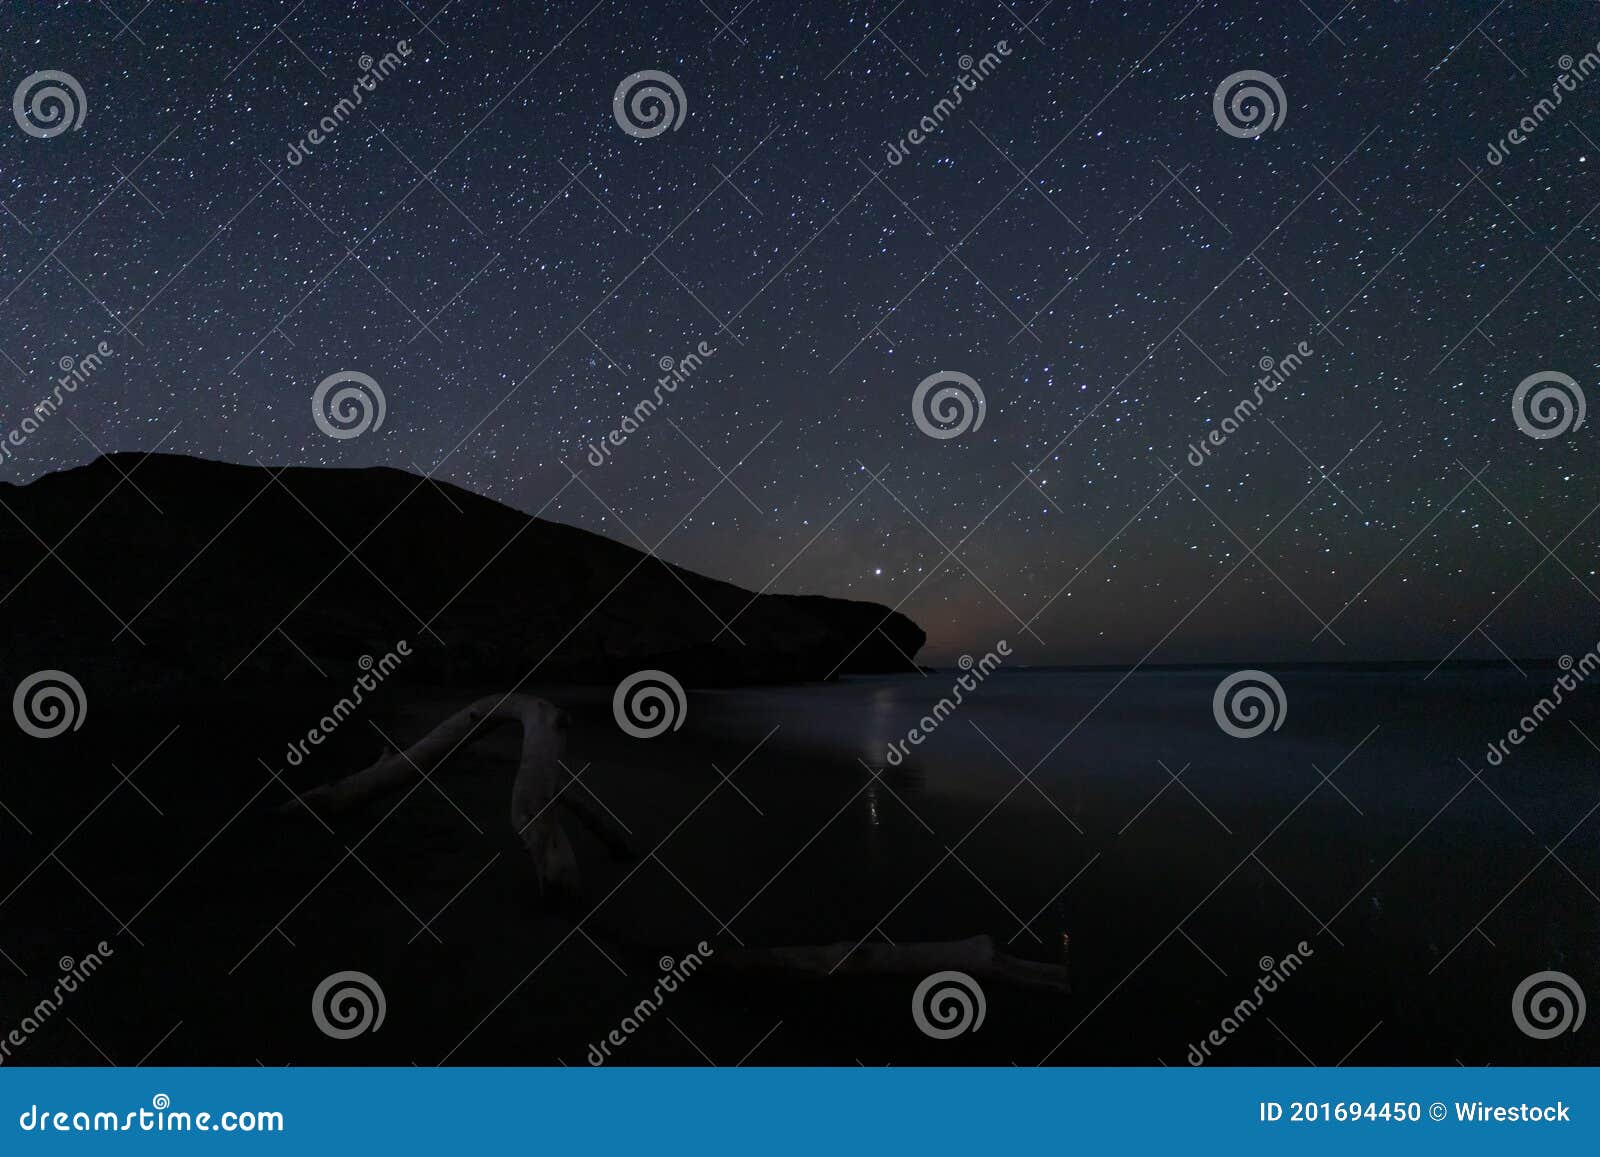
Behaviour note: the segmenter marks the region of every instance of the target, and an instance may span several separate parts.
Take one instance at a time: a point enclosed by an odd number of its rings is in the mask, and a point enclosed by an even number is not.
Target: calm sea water
[[[1548,1062],[1581,1038],[1540,1049],[1513,1028],[1508,1003],[1518,980],[1545,968],[1585,977],[1600,996],[1600,812],[1600,693],[1579,692],[1496,767],[1486,750],[1549,692],[1558,670],[1497,668],[1280,669],[1286,707],[1277,729],[1246,740],[1226,735],[1213,716],[1213,692],[1230,669],[996,672],[893,766],[888,751],[951,693],[958,672],[848,680],[828,686],[707,692],[693,697],[690,718],[735,747],[769,739],[735,779],[765,814],[731,842],[744,861],[714,905],[740,909],[738,926],[765,940],[942,939],[988,930],[1019,954],[1054,960],[1065,936],[1077,990],[1069,1046],[1130,1061],[1178,1063],[1187,1043],[1249,991],[1260,965],[1307,943],[1316,961],[1280,1008],[1302,1024],[1294,1042],[1320,1063],[1331,1063],[1378,1022],[1365,1058]],[[1304,1062],[1265,1026],[1254,1053],[1238,1048],[1232,1059]],[[776,869],[756,900],[744,898]]]

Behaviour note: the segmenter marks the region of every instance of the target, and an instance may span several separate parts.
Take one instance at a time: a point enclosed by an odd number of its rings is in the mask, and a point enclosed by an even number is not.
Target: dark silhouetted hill
[[[262,468],[173,455],[120,453],[22,485],[0,484],[0,582],[8,668],[121,673],[159,686],[292,680],[385,654],[404,638],[413,652],[395,678],[439,684],[612,680],[643,667],[661,667],[686,683],[723,684],[820,679],[831,674],[911,670],[925,633],[908,618],[879,605],[821,597],[758,594],[665,563],[596,534],[536,518],[454,486],[395,469]]]

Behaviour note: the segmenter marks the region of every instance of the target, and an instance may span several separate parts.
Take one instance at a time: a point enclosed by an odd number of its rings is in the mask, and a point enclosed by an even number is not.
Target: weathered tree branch
[[[404,751],[389,751],[363,770],[309,790],[279,811],[304,806],[323,814],[341,814],[424,777],[459,746],[481,736],[487,725],[502,721],[520,724],[522,737],[518,766],[511,794],[510,823],[533,860],[541,892],[580,896],[580,872],[572,844],[554,812],[558,803],[573,813],[617,859],[636,859],[630,840],[617,822],[576,795],[577,781],[561,772],[567,722],[565,712],[534,695],[516,694],[480,699],[443,721]],[[1033,989],[1068,991],[1066,964],[1046,964],[1014,957],[1002,952],[991,935],[981,935],[958,941],[895,944],[842,942],[828,945],[741,949],[718,953],[712,966],[734,972],[777,972],[825,977],[836,975],[923,975],[955,969],[977,977]]]
[[[480,699],[443,721],[404,751],[386,753],[368,768],[301,794],[297,801],[319,813],[336,814],[351,810],[382,794],[421,779],[462,743],[481,736],[487,725],[502,721],[519,723],[522,733],[520,756],[511,794],[510,818],[513,829],[532,857],[541,891],[580,893],[580,875],[573,847],[554,810],[559,797],[557,782],[565,745],[566,715],[558,707],[534,696],[514,693]],[[574,813],[613,851],[627,846],[626,838],[579,800],[573,806]]]

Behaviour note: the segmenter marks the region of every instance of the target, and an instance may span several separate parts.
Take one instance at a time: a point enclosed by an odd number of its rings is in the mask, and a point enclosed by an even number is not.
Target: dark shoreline
[[[959,721],[905,768],[863,768],[877,725],[850,739],[854,709],[889,733],[939,689],[919,677],[691,693],[684,730],[643,742],[616,730],[606,687],[538,689],[575,714],[567,764],[629,830],[644,860],[618,864],[584,831],[574,836],[598,911],[575,933],[574,913],[542,905],[506,815],[517,736],[502,729],[451,759],[429,785],[335,821],[331,833],[307,814],[272,815],[298,789],[366,765],[388,735],[405,744],[485,689],[389,686],[299,769],[284,765],[285,746],[328,704],[319,690],[261,700],[245,690],[152,711],[97,704],[82,732],[51,744],[10,740],[7,804],[28,826],[0,846],[3,878],[28,881],[0,906],[5,948],[28,975],[0,969],[3,1008],[33,1007],[56,959],[108,940],[117,953],[67,1010],[112,1060],[130,1064],[171,1031],[150,1063],[582,1064],[585,1047],[651,989],[659,959],[705,941],[714,948],[824,944],[868,937],[932,942],[990,933],[1016,956],[1052,963],[1069,935],[1072,993],[1056,997],[989,986],[985,1030],[950,1042],[929,1041],[909,1023],[910,985],[899,979],[696,975],[665,1010],[694,1044],[659,1016],[608,1063],[733,1063],[768,1035],[748,1064],[1171,1064],[1250,989],[1258,961],[1309,943],[1306,968],[1210,1064],[1331,1064],[1381,1022],[1350,1063],[1593,1063],[1593,1040],[1578,1033],[1535,1051],[1502,1014],[1512,986],[1538,966],[1585,973],[1600,923],[1578,884],[1551,862],[1519,886],[1515,914],[1540,934],[1511,939],[1484,911],[1539,863],[1543,848],[1458,766],[1531,691],[1518,677],[1454,670],[1427,682],[1401,674],[1351,685],[1290,672],[1291,725],[1268,747],[1227,739],[1209,721],[1210,684],[1153,673],[1095,714],[1028,786],[1019,777],[1066,727],[994,732],[993,699],[974,699],[971,720],[1004,744],[1004,757]],[[1570,727],[1550,727],[1489,782],[1552,845],[1584,812],[1585,747]],[[391,1008],[383,1031],[349,1042],[328,1041],[306,1015],[311,991],[325,975],[356,968],[381,979]],[[59,1016],[7,1064],[103,1064],[102,1057]],[[985,688],[1045,694],[1069,722],[1097,702],[1111,674],[1027,680]],[[1559,853],[1585,879],[1596,869],[1593,850],[1575,836]],[[1423,733],[1384,732],[1400,701]],[[1586,730],[1599,721],[1585,701],[1569,717]],[[1483,918],[1495,948],[1470,935]]]

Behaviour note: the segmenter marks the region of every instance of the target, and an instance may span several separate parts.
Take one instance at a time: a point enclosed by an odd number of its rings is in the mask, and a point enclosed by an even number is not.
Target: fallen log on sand
[[[555,810],[557,804],[566,807],[619,859],[633,855],[626,836],[608,819],[569,792],[573,782],[561,766],[569,717],[559,707],[531,695],[516,693],[480,699],[440,723],[406,750],[387,752],[368,768],[303,793],[279,811],[293,810],[300,804],[320,814],[339,814],[360,806],[382,794],[421,780],[458,747],[478,738],[495,722],[516,722],[522,729],[521,749],[510,801],[510,824],[532,858],[541,892],[581,895],[581,879],[575,852]]]
[[[278,810],[290,812],[301,805],[323,815],[350,811],[381,795],[422,779],[459,747],[480,737],[488,726],[501,721],[519,723],[522,733],[520,756],[511,794],[510,823],[532,858],[541,893],[568,898],[581,896],[581,877],[574,849],[555,812],[558,804],[570,810],[617,859],[636,859],[628,840],[611,819],[589,807],[569,790],[574,783],[561,766],[569,718],[557,706],[529,694],[481,698],[448,718],[403,751],[388,751],[366,769],[306,791]],[[827,945],[742,949],[717,953],[715,964],[726,971],[782,973],[823,977],[838,975],[920,975],[950,970],[1021,987],[1062,992],[1068,990],[1066,963],[1047,964],[1014,957],[1002,952],[990,935],[955,941],[896,944],[843,942]]]

